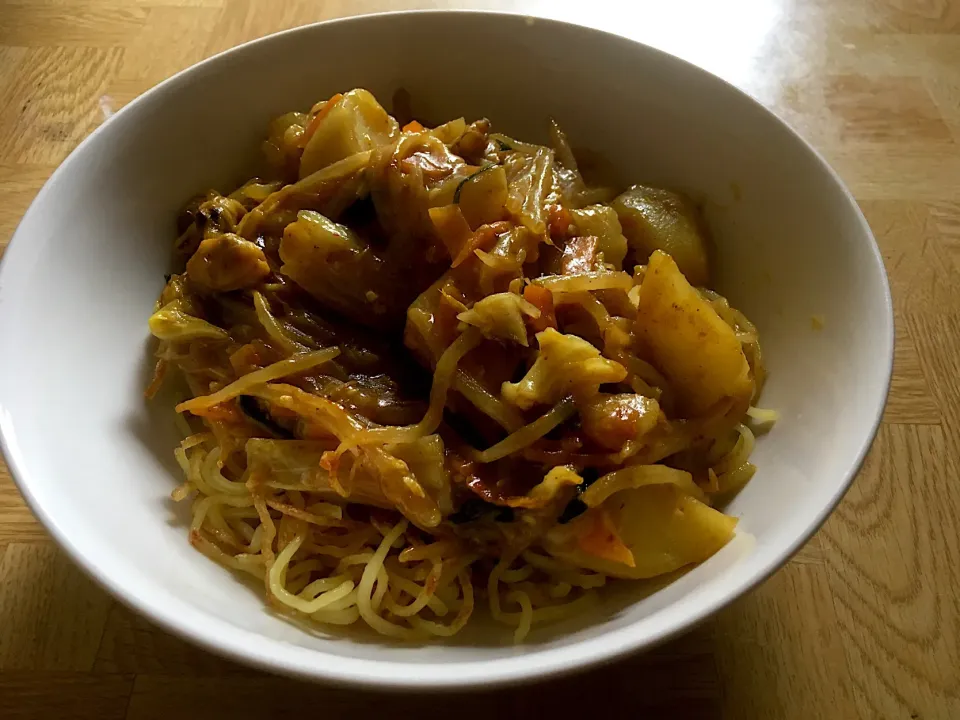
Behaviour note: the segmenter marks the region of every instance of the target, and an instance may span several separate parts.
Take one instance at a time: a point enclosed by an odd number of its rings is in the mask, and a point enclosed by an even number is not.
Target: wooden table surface
[[[200,717],[261,718],[294,713],[325,717],[452,712],[459,718],[530,714],[729,718],[960,718],[960,273],[960,3],[947,0],[687,0],[623,3],[490,0],[466,3],[345,0],[0,0],[0,248],[6,243],[34,195],[59,162],[105,117],[168,75],[216,52],[280,29],[345,14],[421,6],[465,5],[508,9],[568,19],[630,35],[693,61],[737,84],[787,119],[820,149],[849,184],[877,235],[893,286],[897,331],[894,380],[882,428],[864,469],[839,509],[800,554],[764,585],[688,635],[653,652],[583,676],[493,695],[387,696],[314,686],[258,673],[209,655],[151,626],[109,598],[66,560],[29,513],[0,462],[0,718],[89,717],[97,720]]]

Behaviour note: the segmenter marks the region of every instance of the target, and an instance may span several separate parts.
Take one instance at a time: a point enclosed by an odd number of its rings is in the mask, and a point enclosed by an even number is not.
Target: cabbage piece
[[[573,275],[548,275],[539,277],[532,280],[533,284],[551,291],[554,295],[579,293],[602,290],[621,290],[628,291],[634,287],[634,279],[625,272],[613,271],[600,271],[598,272],[590,272]]]
[[[539,346],[539,353],[533,365],[518,383],[505,382],[502,386],[502,394],[507,401],[526,411],[538,403],[554,404],[567,395],[588,396],[595,394],[601,384],[622,381],[627,375],[626,369],[620,364],[602,357],[598,349],[580,337],[563,334],[551,327],[536,335]]]
[[[229,195],[229,199],[239,202],[244,208],[249,209],[264,201],[270,195],[280,189],[284,184],[280,181],[267,182],[257,178],[253,178]]]
[[[620,450],[626,442],[639,440],[656,427],[662,415],[658,403],[655,399],[636,394],[609,394],[601,393],[580,407],[580,417],[583,430],[586,435],[603,447],[612,450]]]
[[[247,469],[255,476],[260,475],[281,484],[301,484],[328,500],[341,501],[345,499],[356,503],[389,509],[395,507],[383,492],[378,477],[368,472],[355,472],[346,497],[338,492],[328,470],[321,466],[321,461],[325,453],[335,450],[337,441],[282,440],[253,438],[246,441]]]
[[[657,484],[622,490],[609,497],[598,507],[590,509],[565,525],[555,525],[543,538],[543,546],[552,555],[575,565],[617,577],[635,579],[655,577],[707,559],[732,539],[737,520],[711,508],[672,484]],[[608,546],[598,542],[598,535]]]
[[[399,126],[396,120],[386,112],[369,91],[362,89],[355,89],[346,93],[329,107],[322,110],[323,115],[304,149],[300,162],[300,178],[305,177],[351,155],[389,144],[399,136]]]
[[[190,314],[191,304],[184,299],[180,298],[168,303],[152,314],[148,322],[151,333],[160,340],[179,341],[195,340],[203,338],[219,340],[226,340],[230,338],[224,330]]]
[[[419,483],[431,497],[435,499],[441,512],[446,516],[453,512],[450,474],[445,462],[445,450],[443,442],[439,435],[431,434],[411,443],[391,445],[386,449],[389,453],[404,461]]]
[[[624,235],[616,211],[611,207],[599,205],[595,205],[584,208],[571,210],[570,213],[573,217],[573,222],[579,235],[586,236],[596,236],[598,240],[598,250],[603,253],[603,259],[605,263],[613,265],[615,269],[620,270],[627,251],[627,239]]]
[[[262,281],[271,271],[263,252],[256,244],[233,233],[225,233],[204,239],[186,265],[186,272],[191,281],[203,287],[216,291],[224,292],[254,287]]]
[[[527,348],[528,341],[524,315],[534,318],[540,317],[540,311],[530,303],[514,293],[504,292],[488,296],[475,303],[473,307],[457,316],[460,321],[477,327],[487,338],[515,342]]]
[[[356,457],[347,452],[337,460],[337,482],[331,479],[330,471],[321,465],[324,455],[336,449],[337,441],[280,440],[253,438],[246,442],[247,466],[252,473],[262,473],[278,483],[299,484],[329,500],[338,500],[390,509],[397,509],[420,527],[435,527],[441,521],[441,505],[446,513],[452,510],[448,476],[437,464],[443,452],[442,442],[435,435],[436,440],[425,438],[405,446],[393,446],[392,453],[378,447],[360,448]],[[402,459],[401,454],[411,459],[411,465]]]
[[[460,252],[473,235],[473,231],[463,214],[459,206],[454,204],[437,207],[431,207],[428,213],[435,232],[440,241],[446,249],[451,258],[456,258]]]
[[[609,498],[618,492],[653,485],[673,485],[685,493],[699,500],[704,501],[704,492],[693,480],[691,473],[663,465],[654,464],[629,466],[606,474],[599,478],[582,494],[581,499],[586,506],[591,508],[600,506]]]
[[[271,194],[260,204],[245,214],[235,232],[249,240],[255,240],[260,232],[261,225],[269,222],[271,216],[287,215],[292,210],[311,209],[335,218],[345,209],[369,192],[368,176],[373,157],[373,151],[365,151],[345,158]]]
[[[349,228],[313,211],[300,211],[297,220],[285,228],[279,251],[283,264],[280,271],[320,301],[347,316],[367,325],[383,325],[402,317],[409,298],[399,284],[393,280],[386,262],[377,255]]]
[[[454,340],[455,323],[443,322],[444,316],[441,312],[441,305],[444,286],[451,280],[445,275],[439,279],[412,302],[406,312],[406,322],[404,332],[404,343],[424,366],[432,368],[444,350]]]
[[[428,131],[427,132],[435,137],[448,146],[457,143],[467,130],[467,125],[464,118],[460,117],[438,126]]]
[[[547,198],[553,186],[553,170],[554,162],[553,151],[539,146],[532,156],[518,151],[508,155],[503,164],[506,174],[508,186],[507,209],[522,224],[538,235],[545,235],[547,231]]]
[[[670,256],[658,250],[652,255],[639,290],[635,332],[642,350],[664,374],[681,402],[682,410],[690,416],[701,416],[726,403],[746,411],[754,391],[754,384],[747,359],[735,332],[686,279]]]
[[[440,139],[428,133],[405,134],[392,153],[371,177],[371,193],[379,222],[390,241],[390,249],[399,261],[415,269],[424,265],[422,261],[414,265],[416,259],[431,258],[431,254],[436,254],[436,260],[446,254],[440,244],[428,214],[429,208],[452,204],[457,185],[473,170],[462,159],[452,153]]]
[[[671,255],[686,278],[694,286],[706,286],[709,281],[709,269],[707,245],[696,206],[685,196],[666,190],[636,185],[619,195],[612,203],[630,247],[635,251],[637,262],[643,263],[657,249]]]
[[[477,283],[480,291],[485,295],[507,290],[511,281],[522,276],[524,263],[537,260],[540,237],[525,226],[515,226],[498,235],[495,243],[489,252],[476,251],[481,262],[477,265]]]
[[[506,174],[502,166],[490,165],[475,173],[462,182],[456,191],[455,198],[471,228],[475,229],[484,224],[496,222],[503,217],[508,191]]]
[[[358,476],[370,475],[377,480],[383,493],[392,505],[415,524],[423,528],[434,528],[442,521],[442,513],[439,504],[435,498],[428,494],[408,464],[398,456],[391,453],[380,447],[359,447],[358,454],[354,460],[354,469],[344,473],[348,478],[347,487],[352,488]]]

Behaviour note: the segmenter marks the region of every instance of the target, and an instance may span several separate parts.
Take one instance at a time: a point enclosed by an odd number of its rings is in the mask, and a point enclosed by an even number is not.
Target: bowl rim
[[[12,420],[0,396],[0,448],[15,483],[28,506],[66,555],[112,597],[165,630],[211,652],[242,664],[297,678],[361,688],[389,690],[449,690],[503,687],[563,676],[614,661],[632,653],[652,648],[689,630],[764,582],[790,559],[821,527],[856,479],[879,429],[892,378],[895,328],[890,284],[876,239],[851,191],[821,154],[791,125],[746,92],[713,73],[671,53],[621,35],[567,21],[518,12],[469,9],[421,9],[370,13],[330,19],[275,32],[227,49],[182,70],[144,92],[108,118],[76,146],[48,178],[20,220],[0,261],[0,299],[3,295],[4,281],[30,254],[22,228],[52,192],[65,168],[120,117],[132,109],[157,101],[201,70],[228,61],[233,54],[246,52],[255,45],[282,42],[281,37],[312,32],[319,26],[389,21],[390,17],[464,15],[526,19],[602,36],[609,41],[634,43],[661,60],[686,66],[686,71],[702,74],[769,116],[800,144],[842,193],[869,242],[883,290],[884,315],[881,330],[884,339],[882,392],[874,399],[873,417],[846,474],[829,499],[800,534],[785,549],[770,558],[758,571],[705,601],[692,613],[665,623],[653,633],[636,636],[628,627],[561,647],[539,650],[514,658],[466,661],[461,663],[415,663],[335,656],[336,662],[304,665],[282,649],[280,640],[274,653],[262,652],[262,635],[233,625],[195,608],[188,613],[175,613],[128,588],[122,577],[101,571],[97,558],[76,546],[32,492],[30,476],[16,441]],[[329,657],[326,652],[298,648],[319,658]],[[430,672],[454,666],[457,673]]]

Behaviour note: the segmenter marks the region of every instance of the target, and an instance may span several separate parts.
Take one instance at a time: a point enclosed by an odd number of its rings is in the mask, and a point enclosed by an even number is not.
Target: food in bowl
[[[404,639],[454,635],[468,623],[480,596],[521,641],[533,626],[583,612],[609,578],[636,580],[665,575],[709,558],[731,539],[737,521],[714,508],[753,476],[751,419],[767,423],[772,415],[752,407],[765,378],[755,327],[710,287],[709,243],[696,205],[681,193],[638,185],[622,190],[586,183],[562,129],[550,122],[551,148],[493,133],[490,121],[456,119],[434,127],[390,115],[368,91],[358,88],[274,120],[264,143],[266,171],[226,196],[212,190],[190,202],[180,216],[174,254],[178,272],[169,276],[148,326],[159,341],[155,375],[146,396],[155,396],[170,368],[178,371],[190,396],[176,406],[191,426],[175,455],[187,478],[172,496],[192,502],[191,543],[213,560],[263,581],[272,606],[326,626],[364,623],[383,635]]]

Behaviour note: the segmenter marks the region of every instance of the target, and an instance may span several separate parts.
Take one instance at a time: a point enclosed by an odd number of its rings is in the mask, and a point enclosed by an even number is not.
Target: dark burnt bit
[[[392,114],[399,124],[402,126],[413,120],[412,101],[412,97],[409,91],[403,87],[399,87],[393,94],[391,102],[391,106]]]
[[[596,468],[588,467],[581,470],[578,474],[583,478],[583,482],[577,486],[577,490],[578,494],[581,494],[595,482],[600,476],[600,471]]]
[[[456,512],[449,516],[449,521],[455,524],[461,524],[475,521],[484,515],[490,506],[490,504],[479,498],[468,498],[460,507]]]
[[[600,476],[599,471],[595,468],[585,468],[579,473],[583,480],[576,488],[576,496],[566,506],[558,519],[558,524],[565,524],[582,514],[588,509],[581,497],[585,490],[591,486]]]
[[[293,439],[294,435],[288,430],[276,422],[260,404],[257,398],[246,395],[240,395],[237,400],[237,405],[240,410],[251,422],[261,429],[265,431],[272,437],[282,439]]]
[[[514,522],[515,518],[515,513],[513,508],[509,507],[503,507],[498,510],[494,516],[494,520],[497,522],[506,523]]]
[[[560,440],[566,437],[574,436],[578,434],[581,428],[581,421],[578,413],[575,414],[547,433],[544,437],[549,440]]]
[[[197,223],[198,217],[195,208],[187,207],[182,210],[179,214],[176,221],[176,226],[177,236],[181,235]]]
[[[452,523],[457,525],[472,522],[486,518],[491,518],[494,522],[505,523],[515,522],[516,516],[514,508],[495,505],[480,498],[468,498],[454,514],[450,515],[448,519]]]
[[[574,497],[567,505],[561,514],[558,518],[557,522],[562,525],[567,523],[584,513],[588,508],[578,497]]]

